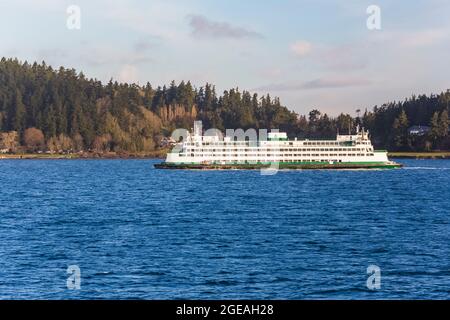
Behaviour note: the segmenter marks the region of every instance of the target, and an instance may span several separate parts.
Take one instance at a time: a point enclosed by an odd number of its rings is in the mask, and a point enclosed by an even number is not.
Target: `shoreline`
[[[388,156],[389,158],[398,159],[450,159],[450,151],[443,151],[441,152],[388,152]]]
[[[106,153],[90,153],[58,154],[36,153],[10,154],[0,154],[0,160],[60,160],[83,159],[160,159],[164,160],[168,150],[157,150],[157,151],[145,153],[116,153],[112,152]],[[389,152],[387,157],[394,159],[450,159],[450,151],[443,152]]]
[[[3,160],[71,160],[84,159],[88,160],[93,159],[165,159],[166,151],[163,152],[159,151],[144,153],[132,153],[128,154],[124,153],[92,153],[70,154],[57,154],[35,153],[13,154],[0,154],[0,161]]]

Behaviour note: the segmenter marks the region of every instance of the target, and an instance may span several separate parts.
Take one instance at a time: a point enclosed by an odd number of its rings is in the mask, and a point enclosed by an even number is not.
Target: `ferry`
[[[369,138],[369,132],[357,127],[356,134],[342,135],[338,133],[335,140],[318,140],[300,139],[289,140],[286,133],[275,130],[271,130],[265,139],[256,138],[246,131],[245,136],[238,139],[237,134],[224,136],[217,130],[203,134],[201,121],[195,121],[192,133],[186,131],[181,142],[175,143],[173,149],[168,153],[165,161],[154,165],[157,169],[256,169],[265,168],[288,169],[388,169],[401,168],[401,164],[388,160],[387,150],[375,150]]]

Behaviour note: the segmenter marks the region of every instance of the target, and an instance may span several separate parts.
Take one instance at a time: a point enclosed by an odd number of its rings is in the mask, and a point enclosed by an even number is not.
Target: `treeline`
[[[450,150],[449,115],[450,93],[448,89],[447,92],[436,95],[412,97],[403,101],[384,104],[380,107],[375,106],[372,111],[365,110],[362,115],[360,109],[355,110],[358,116],[352,117],[347,114],[341,114],[335,118],[331,118],[317,110],[310,111],[308,118],[300,115],[298,124],[299,135],[303,137],[324,138],[334,137],[337,132],[347,134],[355,131],[356,126],[363,127],[370,131],[372,141],[375,147],[396,151],[417,151]]]
[[[44,63],[22,63],[16,59],[8,59],[2,58],[0,64],[0,149],[15,151],[58,151],[143,152],[154,150],[163,136],[167,136],[177,127],[191,128],[195,119],[203,119],[205,127],[213,126],[221,129],[239,127],[259,127],[263,128],[278,127],[291,131],[296,122],[296,115],[280,104],[279,99],[273,99],[268,95],[260,98],[255,94],[235,89],[225,91],[220,97],[216,94],[214,86],[207,84],[201,88],[193,88],[190,82],[172,83],[168,86],[154,88],[148,83],[143,86],[110,81],[104,85],[96,79],[90,79],[72,69],[60,68],[56,70]]]
[[[361,123],[370,130],[374,139],[374,143],[378,146],[384,146],[390,150],[407,151],[429,151],[438,149],[443,150],[450,150],[449,123],[450,90],[448,90],[438,95],[425,96],[427,95],[413,96],[403,101],[384,104],[381,107],[375,106],[371,112],[365,112],[361,119]],[[422,133],[412,133],[409,129],[415,126],[419,126],[426,130]]]
[[[106,85],[95,79],[90,79],[72,69],[61,68],[55,69],[45,64],[21,62],[16,59],[3,58],[0,62],[0,152],[87,152],[147,152],[157,149],[162,138],[169,135],[176,128],[191,128],[194,120],[202,120],[205,128],[213,127],[223,130],[227,128],[277,128],[288,133],[290,137],[308,138],[334,138],[337,132],[346,133],[353,130],[359,124],[371,130],[374,142],[377,146],[396,150],[449,148],[448,137],[448,112],[449,92],[438,95],[414,97],[405,101],[390,103],[366,112],[361,116],[353,117],[345,113],[333,118],[314,109],[306,116],[301,116],[291,111],[281,104],[278,98],[273,98],[268,95],[261,96],[234,88],[217,95],[214,85],[209,84],[195,89],[190,82],[172,83],[168,86],[153,88],[149,83],[142,85],[119,83],[111,80]],[[413,125],[431,125],[431,131],[425,135],[416,137],[409,134],[408,128]]]

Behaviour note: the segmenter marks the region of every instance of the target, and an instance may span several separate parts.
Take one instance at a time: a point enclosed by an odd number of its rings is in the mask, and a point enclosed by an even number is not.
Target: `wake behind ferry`
[[[383,169],[400,168],[402,165],[389,160],[386,150],[375,150],[369,138],[369,131],[356,129],[356,134],[337,135],[335,140],[297,140],[299,139],[289,140],[285,132],[269,132],[266,139],[244,139],[236,140],[234,136],[222,136],[221,134],[203,135],[201,121],[195,121],[192,133],[188,132],[182,141],[176,144],[163,163],[155,164],[155,168],[166,169],[257,169],[276,165],[278,169]]]

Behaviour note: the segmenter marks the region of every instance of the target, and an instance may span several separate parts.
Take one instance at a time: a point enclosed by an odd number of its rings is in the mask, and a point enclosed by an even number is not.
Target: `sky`
[[[13,57],[31,62],[43,60],[54,67],[62,66],[82,71],[85,75],[105,82],[112,78],[122,82],[151,83],[153,87],[189,79],[197,88],[208,82],[215,85],[218,92],[232,88],[280,97],[282,104],[303,115],[315,108],[334,116],[342,112],[354,114],[356,109],[371,109],[386,102],[402,100],[412,95],[438,93],[450,89],[450,0],[387,1],[341,0],[133,0],[126,1],[118,0],[0,0],[0,56]],[[376,5],[380,10],[379,29],[367,28],[367,20],[373,21],[373,11],[367,12],[368,6]],[[68,10],[73,4],[79,8],[79,28],[73,28],[74,11]]]

